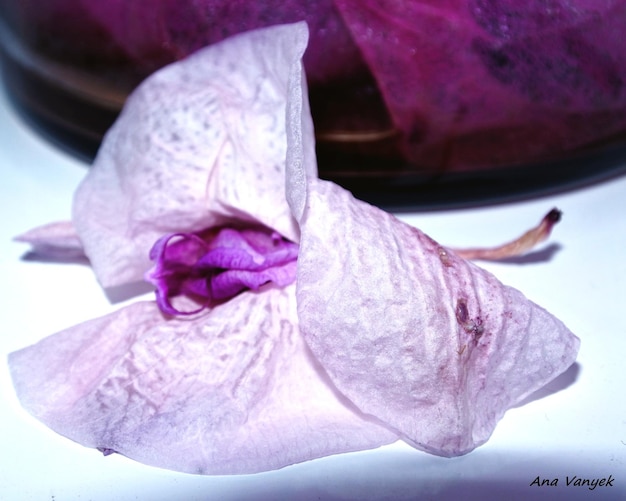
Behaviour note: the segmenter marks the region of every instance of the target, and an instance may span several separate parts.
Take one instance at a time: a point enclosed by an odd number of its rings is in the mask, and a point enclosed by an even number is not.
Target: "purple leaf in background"
[[[122,1],[108,2],[99,2],[91,0],[75,0],[90,15],[133,60],[140,65],[165,63],[179,59],[205,46],[216,43],[232,35],[268,26],[303,21],[309,24],[311,43],[316,49],[305,53],[304,62],[307,72],[313,83],[327,82],[336,79],[344,79],[365,69],[362,57],[334,4],[333,0],[319,0],[315,2],[300,0],[272,0],[261,2],[245,0],[195,0],[182,3],[178,0],[143,0],[130,3]]]
[[[305,20],[310,27],[311,43],[303,58],[315,103],[314,115],[322,138],[339,137],[345,127],[391,133],[390,150],[417,169],[454,170],[498,167],[563,157],[580,148],[596,146],[596,141],[611,140],[626,129],[626,57],[622,41],[626,15],[626,0],[532,0],[521,2],[513,0],[321,0],[314,2],[299,0],[257,2],[250,0],[138,0],[134,1],[52,0],[44,3],[24,0],[12,7],[36,47],[53,51],[53,57],[83,67],[85,61],[99,61],[107,70],[100,77],[122,87],[170,62],[178,60],[207,45],[215,44],[231,35],[266,26]],[[363,98],[370,107],[359,106]]]
[[[366,3],[356,0],[335,0],[337,5],[377,81],[395,125],[403,136],[406,155],[423,167],[464,168],[528,161],[548,154],[557,155],[624,130],[626,102],[626,53],[621,42],[626,18],[626,2],[619,0],[600,2],[585,0],[566,1],[456,0],[437,2],[422,0],[386,0]]]

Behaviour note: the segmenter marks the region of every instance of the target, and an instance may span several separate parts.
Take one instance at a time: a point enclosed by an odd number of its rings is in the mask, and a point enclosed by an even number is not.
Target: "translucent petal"
[[[269,289],[259,293],[247,292],[195,317],[179,317],[166,320],[154,302],[139,302],[107,316],[78,325],[10,355],[10,366],[17,393],[25,408],[54,430],[86,446],[115,451],[147,464],[191,473],[214,474],[248,473],[273,469],[330,454],[376,447],[396,440],[397,436],[353,409],[326,382],[326,376],[309,353],[297,328],[294,286],[283,289]]]

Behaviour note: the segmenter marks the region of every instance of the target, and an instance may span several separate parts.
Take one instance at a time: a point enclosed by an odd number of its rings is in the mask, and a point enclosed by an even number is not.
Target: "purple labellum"
[[[256,290],[264,284],[271,282],[282,288],[295,280],[298,245],[285,239],[278,232],[265,228],[243,228],[221,227],[194,233],[175,233],[164,236],[156,242],[150,252],[150,259],[157,264],[144,277],[156,286],[157,303],[163,312],[170,315],[191,314],[219,302],[230,299],[246,289]],[[191,311],[182,311],[172,305],[170,298],[181,295],[186,296],[201,303],[198,309]]]

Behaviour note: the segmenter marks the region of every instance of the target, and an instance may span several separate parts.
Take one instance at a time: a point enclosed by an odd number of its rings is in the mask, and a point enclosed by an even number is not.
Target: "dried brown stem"
[[[497,247],[487,248],[451,249],[458,255],[466,259],[499,260],[524,254],[541,242],[547,239],[550,234],[553,227],[561,218],[562,213],[554,207],[541,221],[538,226],[528,231],[518,238],[508,243]]]

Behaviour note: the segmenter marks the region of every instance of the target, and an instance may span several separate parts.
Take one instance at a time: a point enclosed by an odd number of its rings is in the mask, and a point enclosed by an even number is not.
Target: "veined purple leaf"
[[[423,0],[389,0],[370,2],[335,0],[376,79],[397,129],[402,133],[406,156],[426,168],[463,168],[525,162],[546,155],[557,155],[624,130],[626,102],[626,54],[620,42],[626,17],[626,3],[622,0],[599,2],[584,0],[567,1],[457,0],[438,2]]]
[[[309,27],[310,37],[309,50],[304,54],[303,61],[310,84],[325,83],[345,79],[365,68],[361,54],[337,10],[333,0],[318,0],[314,2],[303,0],[268,0],[261,2],[246,0],[199,0],[190,2],[187,9],[181,9],[179,0],[161,0],[162,23],[167,31],[171,45],[184,54],[238,33],[273,25],[306,21]]]
[[[304,20],[310,25],[311,43],[303,58],[311,86],[352,87],[358,94],[361,79],[376,81],[400,137],[406,158],[417,168],[461,170],[523,163],[560,157],[624,132],[626,64],[622,39],[626,8],[625,0],[527,0],[394,0],[364,1],[348,0],[288,1],[216,0],[148,0],[98,2],[93,0],[22,0],[13,7],[30,37],[45,37],[42,45],[59,49],[62,61],[95,61],[133,81],[141,75],[235,34],[267,26]],[[359,114],[350,112],[330,123],[330,131],[364,120]],[[315,110],[321,129],[328,127],[330,99],[320,98],[324,104]]]
[[[233,35],[269,26],[306,21],[311,32],[311,49],[304,55],[304,63],[312,83],[325,83],[346,78],[366,68],[361,54],[337,9],[333,0],[321,0],[314,2],[299,0],[272,0],[261,2],[245,0],[137,0],[130,2],[115,0],[104,2],[89,0],[49,0],[44,7],[31,0],[21,8],[31,22],[36,22],[40,32],[49,33],[84,58],[103,58],[102,49],[109,49],[113,61],[123,56],[140,71],[154,71],[161,66],[183,58],[205,46],[215,44]],[[77,50],[77,40],[86,41]],[[60,23],[65,30],[59,29]]]

